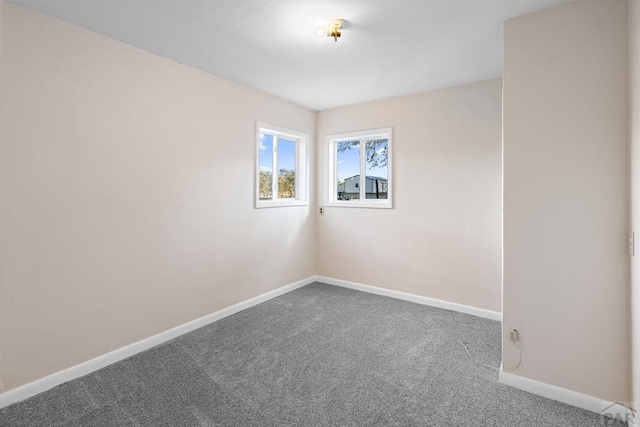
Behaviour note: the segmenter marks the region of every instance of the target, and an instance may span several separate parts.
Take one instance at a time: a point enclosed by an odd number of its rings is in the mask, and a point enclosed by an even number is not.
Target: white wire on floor
[[[500,371],[501,369],[497,367],[490,365],[481,363],[474,358],[469,351],[467,346],[462,341],[458,340],[459,344],[464,348],[466,352],[473,362],[480,366]],[[502,372],[511,372],[516,370],[520,365],[523,359],[522,350],[518,341],[514,341],[519,351],[519,360],[515,367],[508,369],[502,369]],[[489,347],[496,348],[491,346],[484,340],[480,340],[474,346],[480,346],[482,342]]]

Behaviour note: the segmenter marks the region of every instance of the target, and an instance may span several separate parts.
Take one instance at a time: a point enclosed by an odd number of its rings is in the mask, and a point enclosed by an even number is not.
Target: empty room
[[[0,0],[0,426],[636,426],[640,401],[640,264],[635,233],[640,233],[640,0],[245,0],[155,1],[133,0]]]

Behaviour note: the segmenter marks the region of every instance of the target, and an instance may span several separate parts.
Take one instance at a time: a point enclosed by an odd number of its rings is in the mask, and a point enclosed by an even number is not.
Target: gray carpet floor
[[[458,341],[470,344],[469,351],[480,362],[500,366],[500,323],[463,314],[318,283],[314,283],[226,318],[188,334],[0,411],[0,426],[475,426],[603,426],[603,420],[598,415],[499,384],[497,371],[480,366],[473,362]]]

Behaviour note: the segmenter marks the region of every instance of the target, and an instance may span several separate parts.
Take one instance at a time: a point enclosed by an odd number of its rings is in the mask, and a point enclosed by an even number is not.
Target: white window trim
[[[255,174],[255,208],[285,207],[292,206],[308,206],[309,182],[308,174],[309,170],[308,150],[309,138],[309,134],[261,122],[256,122],[256,141]],[[277,188],[274,188],[273,193],[276,198],[272,200],[260,200],[260,133],[267,133],[296,140],[296,180],[295,199],[277,199]],[[275,151],[277,148],[277,142],[274,145],[273,164],[273,176],[277,178],[277,157]],[[275,179],[276,185],[277,187],[277,179]]]
[[[328,163],[327,167],[328,177],[325,195],[325,205],[335,207],[381,208],[384,209],[389,209],[393,208],[393,177],[392,170],[393,140],[392,127],[329,135],[325,137],[326,148]],[[388,198],[383,200],[367,199],[355,201],[340,201],[336,200],[337,190],[337,164],[336,143],[343,141],[353,140],[354,138],[371,139],[377,137],[383,137],[388,139],[388,161],[387,165],[388,187]],[[361,152],[360,160],[361,162],[361,174],[365,169],[365,156]]]

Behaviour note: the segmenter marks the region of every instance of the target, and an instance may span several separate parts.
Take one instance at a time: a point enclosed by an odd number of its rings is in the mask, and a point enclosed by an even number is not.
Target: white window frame
[[[256,122],[256,149],[255,172],[255,208],[262,208],[295,206],[309,206],[308,196],[309,192],[308,185],[309,181],[308,176],[308,148],[309,134],[266,123]],[[295,192],[296,198],[278,199],[278,173],[277,142],[280,137],[296,142],[296,185]],[[273,199],[269,200],[260,200],[260,135],[263,133],[274,135],[273,151],[272,182],[272,193]]]
[[[340,207],[377,208],[389,209],[393,208],[393,177],[392,170],[393,136],[392,128],[382,128],[376,129],[338,134],[327,135],[325,139],[327,150],[328,161],[327,174],[328,178],[327,182],[325,198],[325,205],[329,206]],[[356,139],[364,140],[377,139],[388,139],[387,183],[388,187],[387,199],[382,199],[378,200],[365,198],[366,188],[366,180],[364,186],[360,185],[360,200],[337,200],[337,143]],[[360,176],[362,182],[362,176],[366,176],[366,150],[361,145],[360,150]]]

